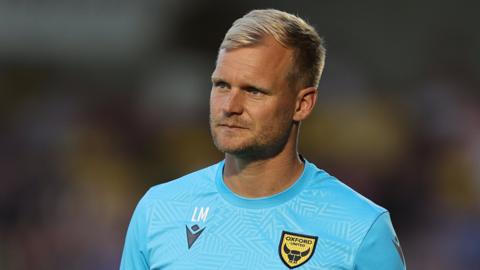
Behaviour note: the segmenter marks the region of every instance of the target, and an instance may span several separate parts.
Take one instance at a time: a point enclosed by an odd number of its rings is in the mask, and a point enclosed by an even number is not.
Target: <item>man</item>
[[[210,124],[213,140],[217,148],[226,154],[224,161],[165,184],[152,187],[140,201],[133,215],[127,235],[120,269],[293,269],[373,269],[390,270],[405,269],[402,253],[387,211],[363,197],[300,156],[297,151],[297,141],[300,124],[313,110],[317,97],[317,87],[324,63],[325,51],[322,41],[314,29],[300,18],[284,12],[269,9],[252,11],[236,21],[228,31],[220,47],[216,67],[212,75],[212,87],[210,101]]]

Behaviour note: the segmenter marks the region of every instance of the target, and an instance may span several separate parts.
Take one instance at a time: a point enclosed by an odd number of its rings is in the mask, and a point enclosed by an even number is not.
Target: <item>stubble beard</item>
[[[261,160],[268,159],[275,156],[283,150],[288,141],[293,127],[293,123],[282,123],[282,127],[276,128],[276,132],[271,133],[267,130],[272,130],[272,127],[266,127],[258,134],[256,136],[243,139],[242,142],[230,147],[224,144],[222,144],[216,130],[216,123],[210,116],[210,130],[214,144],[219,151],[225,154],[229,154],[239,158],[251,160]]]

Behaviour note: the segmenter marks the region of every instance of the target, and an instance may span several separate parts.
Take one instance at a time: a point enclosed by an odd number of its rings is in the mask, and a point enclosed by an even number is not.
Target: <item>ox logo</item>
[[[282,233],[281,240],[279,246],[279,254],[282,261],[288,268],[292,269],[300,266],[304,264],[311,258],[314,253],[318,237],[294,233],[283,231]]]

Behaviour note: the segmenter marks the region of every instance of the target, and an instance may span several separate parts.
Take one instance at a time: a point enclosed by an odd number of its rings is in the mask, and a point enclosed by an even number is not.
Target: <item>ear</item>
[[[295,111],[293,116],[293,120],[298,122],[303,120],[307,118],[311,113],[312,112],[316,102],[318,90],[314,87],[310,87],[299,90],[297,94]]]

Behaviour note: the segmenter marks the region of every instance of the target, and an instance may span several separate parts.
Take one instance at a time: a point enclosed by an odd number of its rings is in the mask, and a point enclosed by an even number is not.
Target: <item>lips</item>
[[[234,129],[247,129],[244,127],[236,125],[224,124],[220,124],[217,126],[222,127]]]
[[[229,121],[218,121],[216,125],[216,126],[225,128],[234,129],[247,129],[247,126],[242,123],[235,122]]]

